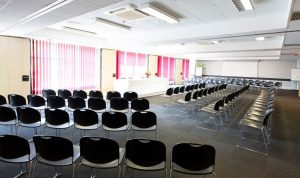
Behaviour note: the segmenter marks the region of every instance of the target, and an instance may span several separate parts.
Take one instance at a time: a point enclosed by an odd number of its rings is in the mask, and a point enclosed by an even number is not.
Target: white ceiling
[[[0,0],[0,34],[5,35],[20,36],[49,39],[105,48],[119,49],[150,54],[165,55],[177,57],[188,57],[192,59],[215,60],[279,60],[298,59],[298,52],[300,56],[300,20],[290,22],[289,17],[292,11],[300,10],[300,0],[252,0],[254,9],[249,11],[238,11],[231,0],[108,0],[75,0],[57,9],[28,22],[17,25],[13,25],[21,19],[57,0]],[[108,11],[131,4],[135,5],[138,9],[150,2],[178,18],[180,22],[176,24],[170,24],[151,16],[135,21],[127,21],[116,16],[110,15]],[[129,26],[131,30],[122,29],[112,26],[96,23],[94,18],[101,18]],[[64,31],[62,27],[69,27],[97,33],[97,35],[85,35]],[[255,41],[257,36],[265,36],[265,41]],[[219,40],[221,44],[210,44],[211,40]]]

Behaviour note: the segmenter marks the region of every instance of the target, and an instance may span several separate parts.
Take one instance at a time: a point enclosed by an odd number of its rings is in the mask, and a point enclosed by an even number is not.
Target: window
[[[82,46],[41,40],[31,39],[31,94],[41,94],[43,89],[50,88],[55,90],[60,89],[66,89],[71,90],[78,89],[87,90],[92,89],[96,89],[100,88],[100,50],[93,47]]]
[[[167,78],[170,80],[168,81],[174,81],[175,77],[174,79],[175,65],[175,59],[170,57],[158,56],[158,69],[157,73],[158,77]]]
[[[140,78],[145,77],[147,70],[147,55],[145,54],[135,53],[131,52],[117,51],[117,79],[126,78]]]

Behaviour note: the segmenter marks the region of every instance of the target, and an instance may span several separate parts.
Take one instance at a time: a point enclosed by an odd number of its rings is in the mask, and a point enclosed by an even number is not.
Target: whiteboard
[[[223,76],[230,76],[247,77],[257,77],[257,70],[258,72],[257,62],[241,62],[229,61],[231,62],[226,61],[226,63],[224,60],[222,67],[223,72]]]
[[[291,80],[296,81],[300,81],[300,69],[291,69]]]

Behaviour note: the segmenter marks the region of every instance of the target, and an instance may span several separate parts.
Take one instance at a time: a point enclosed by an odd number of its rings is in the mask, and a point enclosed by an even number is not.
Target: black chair
[[[147,112],[136,112],[132,114],[131,123],[131,131],[133,137],[134,135],[134,131],[155,131],[155,139],[157,139],[157,117],[155,113],[149,111]]]
[[[92,97],[88,99],[88,109],[90,109],[98,113],[102,113],[106,111],[106,104],[105,100],[104,100],[100,97]]]
[[[61,97],[66,100],[67,99],[71,96],[72,96],[72,95],[71,91],[70,91],[66,89],[59,89],[58,92],[58,96]]]
[[[75,128],[80,129],[82,132],[83,130],[83,136],[85,136],[85,131],[88,130],[95,130],[99,128],[100,126],[100,125],[97,113],[94,111],[87,109],[82,110],[76,109],[73,113],[74,116]],[[81,135],[82,137],[82,133],[81,131]]]
[[[112,98],[119,97],[120,99],[121,95],[119,92],[115,91],[108,91],[107,94],[106,98],[109,102]]]
[[[33,108],[39,110],[41,110],[45,109],[45,99],[43,97],[36,95],[27,95],[28,105]]]
[[[138,98],[138,94],[136,92],[130,91],[128,91],[123,94],[123,98],[127,99],[129,103],[130,102],[134,99],[137,98]]]
[[[74,111],[76,109],[82,109],[86,108],[86,103],[84,99],[80,97],[79,97],[72,96],[68,98],[68,108],[70,111]]]
[[[282,82],[275,82],[274,86],[275,85],[277,87],[282,87]]]
[[[105,132],[106,130],[106,137],[109,138],[109,132],[124,131],[128,130],[128,123],[126,114],[119,112],[104,112],[102,115],[102,128]]]
[[[9,104],[13,107],[25,106],[26,104],[26,100],[23,96],[15,94],[9,94],[8,96]]]
[[[165,94],[161,96],[164,100],[165,98],[165,101],[162,102],[167,106],[166,100],[167,100],[168,98],[170,104],[171,102],[171,98],[173,94],[173,90],[174,92],[173,88],[169,88],[167,89]]]
[[[26,169],[24,172],[23,168],[23,164],[27,165],[29,161],[30,165],[28,173],[29,173],[28,177],[30,177],[31,170],[33,158],[34,160],[36,156],[36,151],[34,145],[32,141],[28,141],[25,139],[21,137],[13,135],[0,135],[0,161],[11,163],[20,164],[20,169],[21,167],[20,173],[16,176],[14,177],[19,177],[26,173]]]
[[[61,97],[57,96],[50,96],[48,97],[47,98],[47,107],[55,109],[62,109],[64,110],[66,105],[65,104],[65,99]]]
[[[129,112],[129,108],[128,101],[127,99],[118,97],[115,97],[111,99],[110,104],[110,110],[113,112],[118,112],[127,113]]]
[[[209,145],[204,145],[192,143],[179,143],[173,147],[171,154],[171,155],[170,178],[172,178],[172,171],[184,174],[193,175],[204,175],[213,174],[215,178],[216,177],[215,168],[215,156],[216,152],[214,147]]]
[[[166,148],[165,144],[159,141],[154,140],[140,139],[131,139],[133,140],[129,140],[126,142],[125,165],[123,171],[123,176],[124,174],[126,169],[130,168],[131,169],[145,171],[154,171],[165,170],[165,177],[167,176],[166,163]]]
[[[87,93],[83,90],[74,90],[73,93],[74,98],[75,97],[79,97],[83,99],[87,99]]]
[[[41,117],[41,113],[37,110],[32,108],[26,107],[20,108],[22,107],[18,107],[17,110],[18,122],[16,134],[17,134],[18,128],[20,126],[25,127],[34,128],[34,133],[37,134],[37,131],[38,127],[42,127],[45,123],[45,118],[43,118]]]
[[[74,121],[72,120],[70,120],[69,115],[66,111],[58,109],[45,109],[46,127],[51,128],[56,130],[56,136],[58,136],[61,129],[65,129],[69,128],[74,125]]]
[[[50,96],[56,96],[56,92],[54,90],[50,89],[43,89],[42,91],[42,95],[45,99],[46,98]]]
[[[144,98],[135,98],[137,99],[133,99],[131,103],[131,112],[144,111],[148,111],[150,107],[150,105],[149,100],[148,100]]]
[[[0,125],[9,126],[11,127],[11,134],[13,134],[13,125],[15,128],[16,131],[17,129],[17,122],[18,124],[17,117],[15,111],[11,108],[3,106],[0,106]]]
[[[73,172],[72,177],[74,177],[75,169],[76,165],[75,163],[80,156],[80,150],[79,146],[75,145],[69,140],[65,138],[53,136],[34,136],[33,139],[38,155],[37,160],[34,167],[32,177],[34,177],[36,164],[39,163],[50,166],[54,166],[56,172],[54,177],[58,177],[60,174],[58,171],[60,166],[68,166],[73,165]]]
[[[121,177],[121,167],[120,165],[124,156],[125,150],[124,148],[120,148],[117,142],[116,141],[105,138],[97,137],[84,137],[80,139],[80,154],[82,158],[82,159],[79,165],[78,170],[79,172],[80,165],[83,165],[91,168],[91,177],[96,177],[96,175],[93,175],[93,169],[97,169],[118,168],[119,170],[119,178]]]
[[[103,93],[101,91],[95,90],[91,90],[89,93],[89,97],[92,98],[96,97],[104,99],[103,98]]]
[[[4,96],[0,95],[0,105],[6,105],[7,103],[6,98]]]

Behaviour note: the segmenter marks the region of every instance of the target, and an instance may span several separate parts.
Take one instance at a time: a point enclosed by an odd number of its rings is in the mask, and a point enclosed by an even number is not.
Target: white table
[[[119,79],[115,81],[114,86],[114,90],[119,92],[123,94],[124,92],[129,91],[133,91],[138,93],[139,97],[143,97],[160,94],[165,93],[165,92],[169,86],[168,79],[164,78],[160,78],[152,77],[154,78],[150,78],[130,79]]]

